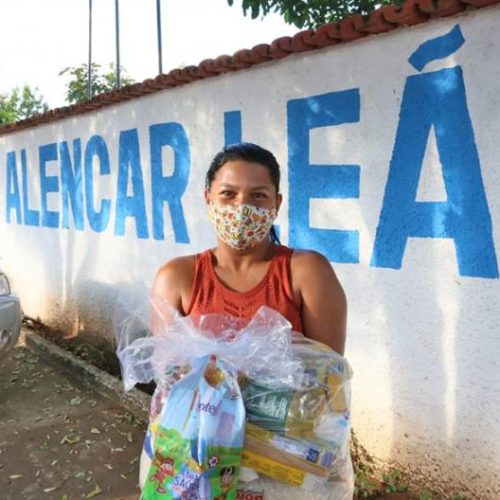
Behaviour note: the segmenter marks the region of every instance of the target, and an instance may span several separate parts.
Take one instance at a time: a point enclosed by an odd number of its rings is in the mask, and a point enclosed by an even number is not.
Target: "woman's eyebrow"
[[[219,187],[219,189],[238,189],[238,186],[226,183],[221,183]],[[263,186],[254,186],[250,188],[252,191],[261,190],[270,190],[270,187],[266,185],[261,185]]]

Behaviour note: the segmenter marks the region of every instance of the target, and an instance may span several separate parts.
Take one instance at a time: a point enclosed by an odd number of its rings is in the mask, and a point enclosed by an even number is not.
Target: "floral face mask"
[[[273,223],[277,216],[277,212],[276,208],[264,208],[246,204],[238,205],[229,205],[210,203],[208,206],[208,214],[211,221],[214,225],[218,236],[221,240],[232,248],[238,250],[244,250],[252,247],[263,241],[269,233]]]

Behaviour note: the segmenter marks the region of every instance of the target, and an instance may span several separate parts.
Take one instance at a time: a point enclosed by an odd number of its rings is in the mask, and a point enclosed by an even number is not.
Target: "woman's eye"
[[[254,197],[258,199],[262,199],[266,198],[266,195],[263,193],[254,193]]]

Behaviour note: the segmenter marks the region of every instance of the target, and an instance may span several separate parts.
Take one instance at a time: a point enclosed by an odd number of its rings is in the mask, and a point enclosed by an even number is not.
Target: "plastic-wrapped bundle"
[[[241,383],[247,420],[242,465],[264,475],[281,481],[293,487],[286,497],[292,498],[297,489],[307,490],[321,498],[352,498],[353,477],[349,451],[350,413],[350,385],[351,371],[346,359],[319,343],[294,334],[292,348],[293,358],[302,362],[303,378],[299,386],[271,388],[252,380],[246,380]],[[282,492],[267,481],[265,485],[268,497],[273,490]]]
[[[254,490],[258,497],[264,487],[264,499],[282,497],[284,488],[288,488],[287,498],[314,493],[320,498],[352,499],[353,477],[349,453],[349,401],[351,371],[345,358],[323,345],[291,331],[290,324],[278,312],[262,307],[250,322],[219,314],[211,314],[200,317],[184,317],[160,300],[153,300],[153,307],[130,313],[130,305],[115,326],[118,334],[118,354],[121,364],[125,389],[154,380],[158,386],[152,399],[149,425],[141,461],[141,482],[144,498],[213,498],[237,498],[233,485],[242,465],[241,480],[253,480],[243,486],[245,491]],[[181,455],[172,458],[179,450],[167,442],[171,435],[164,430],[173,429],[189,441]],[[224,375],[215,385],[207,375],[210,365]],[[243,449],[239,421],[245,413],[246,420]],[[227,419],[219,420],[223,412],[231,416],[231,426],[227,427]],[[212,451],[218,447],[232,449],[227,454]],[[179,414],[183,414],[182,423],[185,433],[179,432]],[[184,485],[187,489],[171,487],[174,483]],[[230,431],[216,430],[222,425]]]

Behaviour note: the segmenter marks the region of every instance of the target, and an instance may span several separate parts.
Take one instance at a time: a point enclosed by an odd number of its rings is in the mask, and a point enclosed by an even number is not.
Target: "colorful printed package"
[[[192,371],[172,386],[165,405],[160,417],[159,426],[154,445],[154,455],[143,490],[142,498],[147,499],[157,498],[210,500],[219,498],[232,499],[236,497],[244,431],[245,415],[235,369],[220,360],[211,361],[209,357],[194,359]]]

